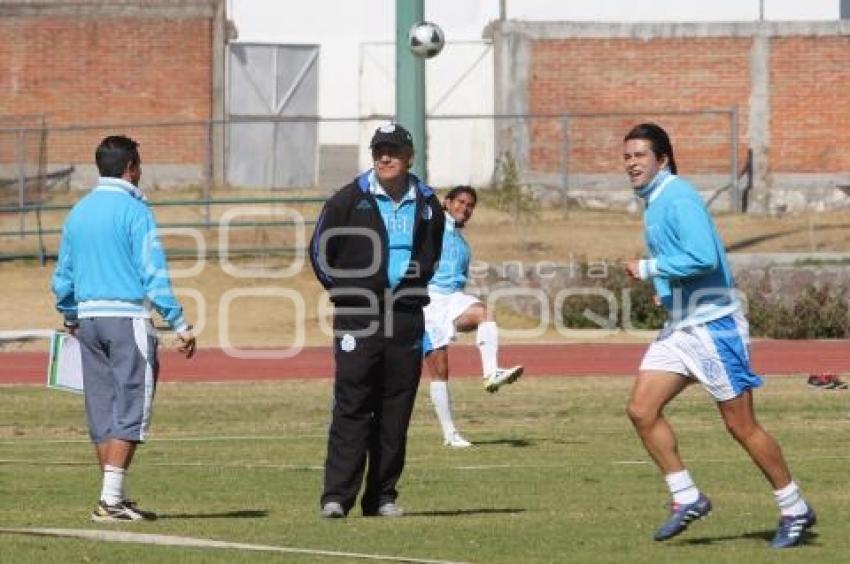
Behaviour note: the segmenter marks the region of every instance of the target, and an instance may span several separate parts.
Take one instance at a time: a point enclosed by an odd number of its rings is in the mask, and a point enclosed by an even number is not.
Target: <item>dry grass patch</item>
[[[306,344],[325,344],[329,340],[319,325],[322,292],[305,260],[296,275],[286,278],[253,276],[236,278],[221,266],[217,259],[209,259],[197,276],[175,279],[175,287],[201,294],[205,313],[200,341],[202,346],[220,346],[222,328],[226,324],[232,344],[242,347],[291,346],[302,328]],[[495,264],[505,261],[520,261],[529,266],[538,261],[562,263],[603,260],[616,262],[645,254],[640,215],[617,212],[574,210],[565,219],[559,210],[543,210],[539,218],[519,229],[506,214],[481,205],[466,231],[473,250],[474,260]],[[836,211],[827,213],[791,214],[779,217],[719,214],[715,220],[728,247],[739,252],[850,252],[850,211]],[[49,283],[54,264],[43,267],[32,261],[0,263],[0,284],[5,294],[0,314],[0,331],[55,327],[61,321],[55,312]],[[293,245],[292,229],[259,227],[232,231],[230,241],[233,246],[275,248]],[[302,297],[303,324],[295,323],[296,305],[285,297],[241,297],[232,302],[226,321],[219,311],[229,291],[279,292],[283,289]],[[156,208],[159,223],[202,221],[206,210],[199,206]],[[264,207],[274,214],[270,217],[254,217],[259,221],[287,219],[294,211],[310,222],[320,209],[316,204],[293,205],[276,204]],[[497,321],[507,328],[527,329],[536,325],[536,321],[504,310],[497,311]],[[233,261],[236,268],[281,268],[291,258],[259,259]],[[270,197],[317,194],[305,193],[244,192],[215,192],[214,197]],[[5,238],[3,244],[4,252],[37,248],[35,239]],[[153,193],[154,200],[199,198],[198,189]],[[164,239],[167,247],[188,248],[193,243],[185,237],[169,236]],[[208,248],[217,249],[219,233],[215,229],[202,232]],[[15,229],[19,218],[13,214],[0,215],[0,228]],[[185,301],[189,317],[197,320],[202,307],[188,296]],[[60,226],[65,212],[44,216],[44,226]],[[550,329],[539,340],[563,341],[563,337]],[[171,260],[172,270],[187,269],[192,261]],[[213,221],[233,207],[222,206],[212,208]],[[80,193],[61,194],[56,201],[73,202]],[[55,250],[55,238],[47,238],[48,248]],[[308,237],[313,227],[307,224],[304,235]]]

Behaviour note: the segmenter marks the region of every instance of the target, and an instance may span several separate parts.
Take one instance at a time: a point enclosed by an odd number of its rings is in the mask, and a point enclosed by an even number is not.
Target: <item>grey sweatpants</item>
[[[152,404],[158,373],[157,347],[159,343],[150,319],[114,317],[81,318],[77,335],[80,343],[86,411],[91,439],[96,444],[112,438],[134,442],[144,442],[149,428]]]

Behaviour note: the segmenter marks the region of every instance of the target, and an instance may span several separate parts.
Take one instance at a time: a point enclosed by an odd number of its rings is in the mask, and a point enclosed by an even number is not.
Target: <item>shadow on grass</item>
[[[438,510],[434,511],[410,512],[405,512],[405,516],[449,517],[454,517],[470,515],[501,514],[517,514],[525,512],[525,509],[515,508],[477,508],[473,509]]]
[[[523,439],[495,439],[493,440],[476,440],[474,443],[475,446],[489,446],[504,445],[512,447],[528,447],[533,445],[534,441]]]
[[[755,245],[759,243],[797,233],[803,231],[803,229],[792,229],[747,238],[727,245],[726,250],[728,252],[735,252]]]
[[[766,530],[756,531],[734,535],[682,539],[681,544],[696,545],[710,545],[723,542],[742,540],[762,540],[769,543],[773,538],[775,534],[775,530]],[[817,539],[818,534],[811,531],[806,531],[801,541],[800,546],[804,545],[809,542]]]
[[[520,448],[525,447],[534,446],[538,443],[542,443],[546,442],[563,445],[587,445],[589,441],[575,440],[565,440],[550,438],[536,438],[532,439],[504,439],[482,440],[474,440],[474,446],[499,446],[501,445]]]
[[[551,438],[545,439],[537,439],[537,441],[542,442],[550,442],[554,444],[565,445],[588,445],[590,441],[582,440],[567,440]]]
[[[267,517],[269,512],[264,510],[240,510],[224,512],[210,513],[193,513],[158,514],[158,520],[169,519],[217,519],[240,518],[262,518]]]

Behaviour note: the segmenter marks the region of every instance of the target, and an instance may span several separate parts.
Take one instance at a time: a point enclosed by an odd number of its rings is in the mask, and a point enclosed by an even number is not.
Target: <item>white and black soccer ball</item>
[[[425,58],[431,58],[438,54],[443,48],[445,44],[445,38],[442,29],[434,23],[426,21],[422,21],[412,25],[408,34],[408,45],[410,49],[415,55]]]

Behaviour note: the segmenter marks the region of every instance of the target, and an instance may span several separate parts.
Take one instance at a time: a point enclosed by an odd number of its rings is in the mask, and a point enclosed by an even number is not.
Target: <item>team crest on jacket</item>
[[[354,337],[350,334],[344,334],[340,342],[340,346],[341,350],[345,352],[349,352],[353,351],[356,347],[356,341]]]
[[[423,209],[421,215],[423,219],[427,221],[431,219],[433,215],[433,212],[430,206],[426,205]]]

